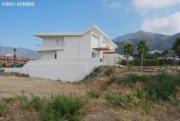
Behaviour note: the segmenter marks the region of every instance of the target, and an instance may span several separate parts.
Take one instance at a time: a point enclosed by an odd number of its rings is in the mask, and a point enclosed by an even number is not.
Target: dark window
[[[55,59],[57,59],[57,54],[55,52]]]
[[[96,53],[94,52],[92,52],[92,58],[95,58],[96,57]]]

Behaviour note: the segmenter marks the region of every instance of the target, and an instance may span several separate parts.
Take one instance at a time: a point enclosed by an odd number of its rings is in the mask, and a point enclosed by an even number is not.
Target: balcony
[[[43,45],[45,46],[41,46],[35,49],[38,51],[47,51],[60,50],[64,50],[66,48],[64,46],[60,45]]]

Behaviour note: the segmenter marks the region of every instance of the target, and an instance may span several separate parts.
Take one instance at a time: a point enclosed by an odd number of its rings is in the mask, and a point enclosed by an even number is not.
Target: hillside
[[[154,33],[141,31],[137,31],[139,32],[129,34],[122,36],[118,37],[112,40],[118,45],[117,51],[118,53],[122,53],[122,48],[124,47],[125,43],[131,42],[134,46],[135,45],[139,42],[139,40],[143,39],[146,40],[148,46],[150,50],[159,50],[161,51],[165,49],[171,49],[172,47],[172,45],[177,37],[180,37],[180,33],[178,33],[174,35],[170,36],[171,35],[166,35]]]
[[[20,48],[16,48],[17,50],[17,51],[16,53],[18,57],[26,57],[35,58],[40,56],[39,53],[31,49],[29,49],[18,47]],[[13,49],[15,48],[11,47],[8,47],[0,46],[0,55],[13,55]]]

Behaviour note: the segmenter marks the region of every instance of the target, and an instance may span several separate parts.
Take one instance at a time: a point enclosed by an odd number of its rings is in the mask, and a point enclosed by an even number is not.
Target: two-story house
[[[42,38],[42,46],[37,48],[37,50],[41,55],[41,59],[39,60],[30,62],[25,65],[22,70],[23,73],[29,74],[29,76],[36,77],[46,78],[56,80],[61,79],[59,80],[68,81],[78,81],[82,79],[87,75],[92,72],[93,69],[101,65],[115,64],[117,57],[114,53],[117,46],[117,45],[113,43],[109,37],[101,30],[96,26],[93,26],[87,30],[83,32],[64,32],[42,33],[38,33],[34,35],[41,38]]]
[[[84,59],[99,58],[99,61],[105,64],[105,60],[103,60],[103,55],[108,53],[112,53],[114,52],[117,45],[114,44],[109,37],[96,26],[93,26],[87,30],[83,32],[66,32],[46,33],[38,33],[34,35],[37,36],[43,39],[43,42],[42,47],[37,48],[37,50],[41,55],[42,60],[51,60],[55,59],[61,61],[69,59]]]

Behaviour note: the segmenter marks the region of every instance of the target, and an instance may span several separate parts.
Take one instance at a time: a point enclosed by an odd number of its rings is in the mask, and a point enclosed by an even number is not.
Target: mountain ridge
[[[23,48],[24,47],[20,47],[16,48],[16,55],[19,57],[26,57],[33,58],[37,58],[41,55],[39,53],[31,49]],[[13,47],[1,46],[0,47],[0,55],[2,56],[6,55],[10,56],[13,55],[14,52],[13,51],[14,48]]]
[[[138,31],[138,32],[126,34],[126,35],[116,37],[113,41],[114,42],[118,45],[118,49],[117,47],[116,52],[121,53],[122,53],[123,48],[126,43],[130,43],[134,45],[134,46],[140,41],[138,40],[144,39],[146,42],[150,50],[158,50],[163,51],[165,49],[171,49],[173,44],[177,37],[180,37],[180,33],[177,33],[173,35],[167,35],[156,33],[140,31]]]

